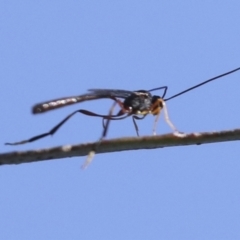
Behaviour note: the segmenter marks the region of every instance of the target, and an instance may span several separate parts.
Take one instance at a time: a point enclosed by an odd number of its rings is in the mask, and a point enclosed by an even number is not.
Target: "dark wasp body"
[[[48,132],[33,137],[29,139],[13,143],[6,143],[6,145],[15,145],[22,144],[34,141],[53,134],[69,119],[76,113],[81,113],[90,116],[101,117],[103,120],[103,133],[101,139],[105,137],[107,133],[108,128],[110,120],[120,120],[132,116],[132,117],[137,134],[138,134],[138,128],[135,120],[140,120],[151,114],[156,116],[153,129],[153,133],[156,134],[155,132],[157,123],[161,110],[165,111],[164,112],[165,120],[174,132],[178,132],[174,126],[169,119],[166,107],[166,101],[170,100],[207,83],[240,70],[240,68],[236,68],[236,69],[214,77],[194,86],[183,91],[168,98],[164,98],[166,94],[167,90],[167,86],[152,89],[148,91],[143,90],[135,91],[122,90],[110,89],[90,89],[88,93],[82,95],[76,96],[57,99],[37,104],[33,107],[32,111],[34,114],[41,113],[80,102],[101,99],[109,99],[113,100],[113,104],[108,114],[104,115],[95,113],[84,109],[77,110],[72,113],[66,117],[59,123],[55,126]],[[154,96],[150,93],[153,91],[160,90],[163,89],[163,96]],[[113,114],[114,110],[117,105],[121,108],[117,114]]]

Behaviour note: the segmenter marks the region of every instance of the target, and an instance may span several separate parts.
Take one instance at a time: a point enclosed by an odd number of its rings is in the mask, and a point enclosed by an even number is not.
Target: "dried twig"
[[[106,140],[102,142],[98,149],[98,153],[103,153],[121,151],[131,150],[146,149],[154,149],[159,148],[176,146],[197,145],[209,143],[213,143],[229,141],[233,141],[240,140],[240,129],[238,129],[225,131],[213,132],[196,133],[186,134],[180,137],[172,134],[153,136],[133,137],[129,138],[121,138]],[[87,155],[93,148],[96,143],[87,143],[85,144],[73,145],[69,145],[51,148],[35,150],[25,151],[12,152],[0,154],[0,165],[10,164],[14,164],[27,163],[41,161],[64,158],[68,157],[81,156]]]

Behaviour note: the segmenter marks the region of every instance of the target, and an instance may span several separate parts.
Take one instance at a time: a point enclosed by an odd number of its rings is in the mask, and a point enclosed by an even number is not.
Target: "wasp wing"
[[[96,96],[107,97],[113,97],[122,98],[124,99],[130,96],[131,95],[135,93],[132,91],[125,90],[111,89],[90,89],[87,91],[89,91],[93,94],[98,95]]]

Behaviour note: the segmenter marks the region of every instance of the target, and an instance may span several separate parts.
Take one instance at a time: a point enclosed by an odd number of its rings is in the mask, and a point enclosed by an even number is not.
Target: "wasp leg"
[[[167,103],[163,102],[163,106],[164,116],[166,122],[170,127],[173,131],[175,133],[179,133],[179,131],[177,129],[170,120],[167,109],[166,104]],[[158,120],[158,115],[157,118]]]
[[[106,118],[106,123],[103,122],[103,131],[101,136],[99,140],[95,145],[91,151],[89,153],[86,160],[85,161],[81,167],[82,169],[86,169],[88,166],[92,161],[97,151],[97,150],[105,137],[106,137],[110,122],[112,114],[114,110],[114,109],[118,102],[114,102],[112,106],[109,111],[109,113],[108,115],[103,117],[103,119]]]
[[[133,116],[132,117],[132,118],[136,132],[138,137],[139,137],[139,129],[137,125],[136,120],[141,120],[145,118],[147,116],[145,115],[144,115],[141,117],[135,115]]]
[[[56,132],[57,132],[60,127],[74,115],[77,113],[83,111],[81,110],[77,110],[70,114],[66,117],[59,123],[55,126],[48,132],[38,135],[35,136],[30,138],[31,139],[23,140],[18,142],[10,143],[5,143],[5,145],[18,145],[32,142],[45,137],[51,135],[52,135]]]
[[[5,145],[18,145],[32,142],[38,140],[47,136],[49,136],[55,134],[63,124],[67,121],[74,115],[77,113],[81,113],[89,116],[102,117],[107,117],[110,115],[102,115],[92,112],[82,109],[78,110],[77,110],[70,114],[66,117],[49,131],[50,132],[43,133],[32,137],[26,140],[18,141],[20,142],[9,143],[5,143]]]

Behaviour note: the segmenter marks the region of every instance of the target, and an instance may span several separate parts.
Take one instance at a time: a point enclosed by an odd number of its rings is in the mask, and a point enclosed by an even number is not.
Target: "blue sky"
[[[111,88],[133,90],[154,88],[166,85],[169,87],[167,97],[209,78],[240,66],[239,1],[205,1],[94,1],[0,1],[0,74],[1,88],[0,149],[1,153],[18,150],[37,149],[65,144],[74,144],[94,141],[98,139],[102,131],[101,119],[77,115],[70,120],[62,129],[53,136],[22,146],[5,146],[4,142],[18,141],[47,131],[68,114],[80,107],[105,114],[112,103],[106,100],[87,102],[36,116],[31,115],[30,109],[35,103],[55,98],[81,94],[86,92],[88,88]],[[0,239],[191,239],[240,239],[240,233],[240,191],[239,184],[240,180],[239,141],[196,146],[176,147],[163,149],[132,151],[97,155],[90,167],[84,171],[79,168],[85,159],[81,157],[12,166],[0,166]],[[225,77],[168,102],[168,110],[172,121],[180,131],[188,133],[192,132],[225,130],[239,127],[240,72]],[[111,123],[108,138],[136,136],[131,119]],[[150,116],[139,122],[140,135],[151,135],[154,117]],[[161,117],[158,126],[158,134],[171,131]]]

